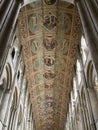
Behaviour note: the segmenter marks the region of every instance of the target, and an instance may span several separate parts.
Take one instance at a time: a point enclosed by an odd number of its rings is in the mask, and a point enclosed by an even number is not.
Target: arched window
[[[6,117],[7,108],[9,104],[9,100],[10,96],[9,90],[11,89],[12,81],[12,71],[11,67],[9,63],[7,63],[5,67],[4,74],[5,77],[0,80],[0,119],[3,123],[4,121],[4,120]]]
[[[17,81],[20,88],[20,84],[21,85],[24,74],[24,67],[25,69],[23,61],[21,61],[18,69],[17,76]]]
[[[11,56],[12,54],[12,59],[14,59],[15,53],[15,48],[13,48],[12,52]]]
[[[91,60],[88,64],[87,71],[87,79],[88,87],[93,89],[94,90],[97,97],[98,99],[98,77],[96,73],[95,75],[94,67],[92,62]]]
[[[11,54],[12,60],[14,67],[15,69],[19,55],[21,48],[21,44],[20,46],[18,38],[15,37],[14,42],[14,46],[13,46]]]
[[[85,65],[86,60],[88,55],[88,49],[84,36],[82,36],[81,39],[81,51],[83,63]]]
[[[19,80],[20,75],[20,71],[18,69],[17,79]]]

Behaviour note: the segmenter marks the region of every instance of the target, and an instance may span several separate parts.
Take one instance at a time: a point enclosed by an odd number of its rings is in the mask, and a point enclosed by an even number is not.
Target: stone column
[[[92,107],[89,94],[87,87],[85,83],[85,80],[84,82],[84,88],[86,100],[87,104],[88,114],[89,114],[90,126],[91,130],[96,130],[96,127],[94,123],[94,117],[92,109]]]
[[[91,103],[91,105],[94,117],[95,124],[97,129],[98,129],[98,101],[96,95],[96,94],[93,88],[88,88],[89,95]]]
[[[81,121],[82,125],[82,129],[85,130],[85,125],[83,116],[82,107],[80,96],[79,90],[77,90],[78,97],[79,103],[79,110],[81,119],[82,123]]]
[[[83,77],[83,86],[85,95],[86,101],[87,104],[86,104],[88,112],[89,119],[90,123],[90,129],[92,130],[96,130],[96,128],[94,124],[94,118],[91,105],[89,94],[87,89],[88,87],[87,86],[87,82],[85,76],[83,63],[81,53],[80,55],[80,51],[78,51],[78,55],[80,60],[82,71],[83,69],[82,73]]]
[[[95,130],[96,129],[94,125],[94,119],[91,105],[88,91],[86,86],[85,85],[84,83],[84,89],[86,97],[87,106],[88,112],[89,116],[88,114],[90,122],[90,126],[91,130]]]
[[[98,3],[94,3],[96,2],[93,0],[84,0],[85,4],[86,5],[89,12],[89,14],[91,17],[91,19],[94,25],[96,32],[97,34],[98,32]],[[97,8],[96,6],[97,4]]]
[[[8,108],[6,107],[8,107],[8,103],[10,94],[7,92],[5,92],[4,95],[0,108],[1,109],[0,112],[0,121],[2,125],[2,129],[4,126],[6,129],[7,125],[4,120],[6,115],[6,112]]]
[[[90,51],[93,61],[94,62],[97,73],[98,75],[98,34],[96,32],[95,26],[92,21],[92,17],[91,17],[85,4],[83,0],[79,0],[81,1],[77,1],[76,4],[78,9],[82,24],[85,37],[87,43],[90,49]]]
[[[0,21],[0,25],[1,31],[4,23],[4,22],[7,22],[7,17],[8,19],[9,15],[11,8],[13,8],[13,5],[14,1],[12,0],[6,0],[8,1],[4,0],[4,2],[2,2],[1,10]],[[6,21],[5,20],[6,18]]]
[[[75,130],[78,130],[77,125],[77,114],[76,109],[76,105],[74,105],[74,109],[75,117],[74,116],[75,127],[74,125]]]
[[[72,122],[73,124],[72,117],[72,105],[70,101],[69,106],[69,120],[70,126],[70,130],[73,130],[73,127]]]
[[[7,18],[6,20],[5,18],[5,23],[3,25],[3,29],[1,30],[0,37],[0,75],[1,75],[3,68],[6,58],[7,54],[11,44],[13,35],[15,28],[17,20],[18,15],[20,8],[21,5],[18,3],[20,2],[14,1],[14,3],[10,11],[9,10],[9,14]]]
[[[77,1],[76,4],[78,8],[79,13],[81,20],[82,24],[85,37],[87,43],[89,47],[90,51],[95,67],[97,74],[98,76],[98,35],[97,31],[98,27],[96,23],[98,19],[97,17],[96,19],[96,12],[94,12],[93,7],[95,1],[96,3],[96,0],[94,0],[93,5],[91,4],[91,0],[86,1],[84,0],[80,0],[82,1]],[[98,130],[98,102],[94,92],[94,90],[93,90],[89,88],[89,90],[88,88],[91,104],[93,113],[95,122],[97,128]],[[97,6],[96,8],[98,8]],[[91,11],[91,15],[90,13]]]

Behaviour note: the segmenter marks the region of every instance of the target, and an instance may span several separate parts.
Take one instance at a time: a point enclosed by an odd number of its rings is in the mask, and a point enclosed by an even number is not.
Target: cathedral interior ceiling
[[[74,70],[73,67],[75,63],[77,53],[77,45],[79,42],[81,34],[81,26],[79,17],[77,11],[77,9],[72,5],[63,1],[59,2],[55,0],[45,0],[43,1],[37,1],[30,4],[22,8],[18,18],[19,20],[18,25],[20,36],[22,42],[23,48],[23,52],[24,60],[26,67],[26,72],[28,83],[29,90],[30,94],[30,98],[32,102],[35,122],[37,130],[63,130],[66,117],[67,105],[69,98],[69,94],[72,87],[72,78]]]

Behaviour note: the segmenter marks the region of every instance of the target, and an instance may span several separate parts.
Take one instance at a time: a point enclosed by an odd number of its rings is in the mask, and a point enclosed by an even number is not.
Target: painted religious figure
[[[55,48],[56,44],[56,40],[52,39],[47,38],[49,39],[44,39],[43,43],[45,48],[49,51],[53,50]]]
[[[30,32],[34,33],[33,34],[37,32],[35,31],[39,31],[41,28],[40,23],[39,25],[41,18],[41,14],[37,13],[36,14],[32,14],[34,15],[30,17],[29,20],[29,26]]]
[[[39,57],[39,58],[33,60],[33,66],[34,70],[38,70],[38,69],[42,68],[43,58]]]
[[[32,52],[35,53],[40,52],[42,50],[40,49],[41,43],[41,37],[40,37],[38,38],[37,38],[31,41],[32,43]]]
[[[43,72],[41,72],[36,74],[35,75],[35,83],[37,84],[41,82],[43,78]]]
[[[50,12],[49,11],[48,15],[45,16],[43,21],[43,25],[50,31],[56,27],[57,25],[57,20],[56,16],[55,16]]]
[[[54,102],[47,102],[45,103],[46,109],[48,107],[52,107],[53,108],[55,104]]]
[[[44,63],[48,66],[50,66],[54,65],[55,62],[55,58],[54,57],[46,56],[44,59]]]
[[[72,15],[64,12],[61,12],[59,15],[59,20],[62,31],[64,31],[64,33],[70,34],[71,30],[72,20]]]

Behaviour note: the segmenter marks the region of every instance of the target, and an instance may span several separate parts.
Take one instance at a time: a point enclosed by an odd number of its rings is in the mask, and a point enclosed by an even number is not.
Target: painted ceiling
[[[36,128],[36,130],[64,130],[64,127],[66,118],[67,106],[69,99],[69,95],[72,88],[72,79],[74,71],[74,65],[76,60],[77,50],[77,46],[80,40],[81,32],[81,25],[77,10],[73,5],[63,1],[51,0],[44,0],[42,1],[37,1],[23,7],[19,15],[19,19],[18,26],[20,34],[21,41],[23,46],[23,54],[26,67],[26,73],[28,82],[28,86],[30,94],[30,98],[32,102],[33,108],[34,117]]]

